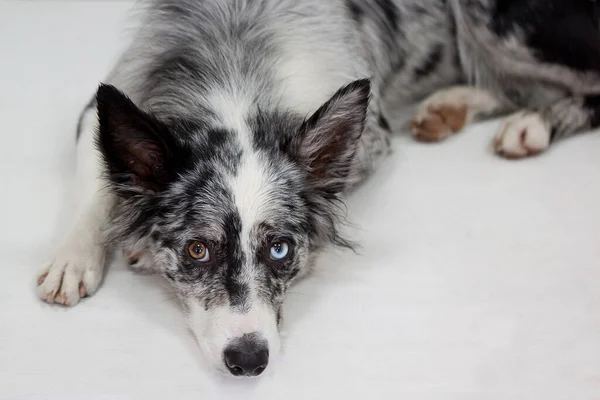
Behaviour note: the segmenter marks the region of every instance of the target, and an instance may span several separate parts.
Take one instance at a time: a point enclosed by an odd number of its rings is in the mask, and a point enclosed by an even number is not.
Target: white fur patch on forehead
[[[275,180],[270,177],[271,172],[264,155],[249,150],[243,154],[236,175],[230,178],[230,185],[232,194],[240,219],[242,231],[242,245],[245,251],[249,251],[250,230],[257,224],[266,220],[269,214],[269,210],[272,210],[277,204],[274,194],[276,190]]]
[[[273,207],[273,195],[275,188],[273,180],[269,178],[270,170],[266,156],[254,150],[252,143],[252,132],[247,123],[247,118],[251,110],[252,104],[248,97],[241,92],[231,92],[224,90],[214,90],[207,97],[218,118],[218,123],[235,133],[239,145],[242,151],[242,156],[235,176],[229,176],[229,184],[233,199],[241,220],[243,251],[250,250],[246,245],[249,239],[248,234],[252,227],[263,220],[269,208]]]

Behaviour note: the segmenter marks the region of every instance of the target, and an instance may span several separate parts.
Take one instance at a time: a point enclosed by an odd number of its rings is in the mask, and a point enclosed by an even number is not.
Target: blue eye
[[[279,261],[283,260],[288,255],[289,251],[289,246],[286,242],[282,241],[278,241],[280,242],[275,242],[270,249],[270,257],[272,260]]]

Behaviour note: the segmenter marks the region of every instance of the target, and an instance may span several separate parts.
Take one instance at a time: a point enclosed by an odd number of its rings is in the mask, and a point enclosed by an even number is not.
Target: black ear
[[[104,84],[99,87],[96,97],[98,108],[99,128],[98,145],[106,164],[110,179],[115,185],[115,189],[124,195],[129,195],[142,192],[158,192],[175,176],[175,153],[177,146],[167,127],[150,114],[142,111],[124,94],[113,86]]]
[[[370,93],[370,82],[367,78],[354,82],[338,90],[333,97],[322,106],[307,120],[303,124],[295,141],[292,145],[292,150],[304,163],[316,185],[330,193],[338,193],[344,190],[347,184],[362,133],[365,126]]]

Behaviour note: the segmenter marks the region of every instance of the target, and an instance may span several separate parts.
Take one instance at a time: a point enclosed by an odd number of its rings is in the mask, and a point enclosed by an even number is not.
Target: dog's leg
[[[62,239],[62,243],[51,262],[44,267],[37,280],[39,297],[49,303],[58,303],[70,306],[77,304],[81,297],[93,294],[98,288],[102,280],[107,246],[103,233],[114,201],[113,195],[105,191],[101,174],[102,162],[95,144],[97,121],[95,104],[91,104],[82,115],[77,146],[77,179],[76,183],[77,197],[77,204],[73,220],[74,224]]]
[[[550,106],[542,108],[536,111],[525,111],[519,112],[507,118],[501,126],[494,140],[494,148],[497,153],[508,158],[520,158],[540,153],[547,149],[553,142],[582,131],[600,126],[600,96],[587,96],[585,97],[572,97],[564,99]]]
[[[467,86],[454,86],[437,92],[430,96],[420,105],[416,114],[410,123],[412,133],[418,140],[430,142],[438,141],[460,131],[469,123],[504,112],[509,108],[499,100],[490,92],[483,89]]]

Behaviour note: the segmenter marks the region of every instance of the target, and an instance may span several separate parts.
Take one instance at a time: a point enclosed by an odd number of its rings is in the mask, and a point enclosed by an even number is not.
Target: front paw
[[[105,251],[104,247],[97,245],[90,246],[72,245],[58,251],[53,261],[45,266],[38,276],[37,283],[37,295],[47,303],[56,303],[68,306],[75,306],[83,297],[93,295],[100,285],[103,274]]]

